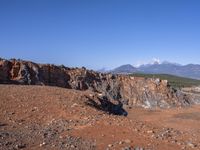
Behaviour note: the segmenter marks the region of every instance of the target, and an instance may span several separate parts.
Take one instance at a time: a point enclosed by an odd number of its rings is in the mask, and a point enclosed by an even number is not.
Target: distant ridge
[[[137,72],[137,68],[132,66],[133,65],[127,64],[125,65],[121,65],[123,66],[118,67],[111,71],[112,73],[121,74],[127,74]]]
[[[190,78],[195,79],[200,79],[200,65],[198,64],[194,64],[182,65],[175,63],[171,63],[166,61],[162,63],[158,63],[148,64],[142,65],[138,67],[133,67],[133,66],[129,64],[123,65],[114,69],[110,71],[111,73],[122,74],[138,73],[155,74],[168,74],[173,75]]]

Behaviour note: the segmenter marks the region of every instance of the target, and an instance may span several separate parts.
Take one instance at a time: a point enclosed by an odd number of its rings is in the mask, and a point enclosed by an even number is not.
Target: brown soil
[[[155,110],[136,108],[128,109],[128,117],[107,114],[107,113],[96,109],[85,104],[85,103],[92,92],[86,91],[85,92],[54,87],[42,86],[1,85],[0,86],[0,149],[4,150],[23,149],[31,150],[35,149],[40,150],[46,149],[50,150],[59,149],[100,149],[117,149],[156,150],[167,150],[190,149],[200,149],[200,106],[189,107],[187,108],[176,108],[163,110],[159,109]]]

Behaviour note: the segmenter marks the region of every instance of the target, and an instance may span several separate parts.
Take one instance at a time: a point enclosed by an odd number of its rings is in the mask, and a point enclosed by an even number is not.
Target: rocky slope
[[[92,97],[90,102],[93,105],[97,103],[101,103],[102,107],[107,105],[107,102],[117,102],[112,109],[117,109],[122,107],[122,106],[126,107],[143,106],[141,107],[153,108],[158,107],[167,108],[175,106],[185,106],[194,102],[185,94],[184,94],[169,87],[167,81],[158,79],[147,79],[143,78],[131,77],[123,75],[116,75],[99,73],[83,68],[68,68],[64,66],[57,66],[49,64],[37,64],[29,61],[17,60],[14,59],[10,60],[0,59],[0,83],[9,84],[41,85],[45,85],[56,86],[70,89],[74,89],[84,91],[88,90],[93,92],[98,95],[99,99],[97,102]]]
[[[109,114],[105,112],[86,105],[93,92],[89,91],[83,91],[56,87],[48,86],[5,85],[0,85],[0,150],[84,150],[200,150],[200,132],[199,128],[200,124],[200,106],[198,105],[192,107],[184,108],[156,109],[145,109],[139,108],[129,109],[129,113],[127,117]],[[93,99],[97,99],[95,95]]]

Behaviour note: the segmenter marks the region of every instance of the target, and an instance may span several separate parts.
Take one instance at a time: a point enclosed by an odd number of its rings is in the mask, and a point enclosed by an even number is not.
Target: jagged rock
[[[82,90],[90,90],[99,94],[100,97],[105,97],[109,101],[115,100],[119,104],[121,103],[123,105],[118,105],[120,109],[123,106],[138,106],[148,108],[156,108],[154,107],[168,108],[174,106],[182,106],[189,105],[191,102],[190,98],[182,93],[171,88],[169,86],[166,80],[154,79],[148,79],[128,76],[124,75],[120,75],[104,74],[82,68],[68,68],[64,66],[58,66],[47,64],[37,64],[32,62],[20,60],[13,59],[9,60],[0,59],[0,83],[24,84],[39,85],[44,85],[57,86],[71,89]],[[116,106],[114,109],[118,109]]]
[[[0,62],[0,81],[1,83],[5,83],[9,81],[10,77],[9,70],[10,72],[12,65],[11,67],[11,62],[6,60],[1,59]]]

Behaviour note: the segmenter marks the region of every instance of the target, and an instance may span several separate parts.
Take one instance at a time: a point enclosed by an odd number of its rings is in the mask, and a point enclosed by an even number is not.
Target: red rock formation
[[[11,62],[6,60],[0,59],[0,81],[1,83],[5,83],[9,81],[10,79],[10,71],[12,67],[12,63]]]
[[[187,105],[191,102],[181,93],[179,93],[172,89],[168,86],[167,81],[161,81],[158,79],[152,79],[138,78],[122,75],[103,74],[88,70],[84,68],[69,68],[62,66],[58,66],[46,64],[37,64],[32,62],[12,59],[13,60],[6,60],[0,59],[0,83],[12,83],[19,84],[44,85],[57,86],[71,89],[84,90],[91,90],[98,93],[102,96],[104,96],[111,100],[116,100],[130,107],[135,106],[140,106],[149,108],[156,107],[162,107],[167,108],[173,106],[180,106]]]

